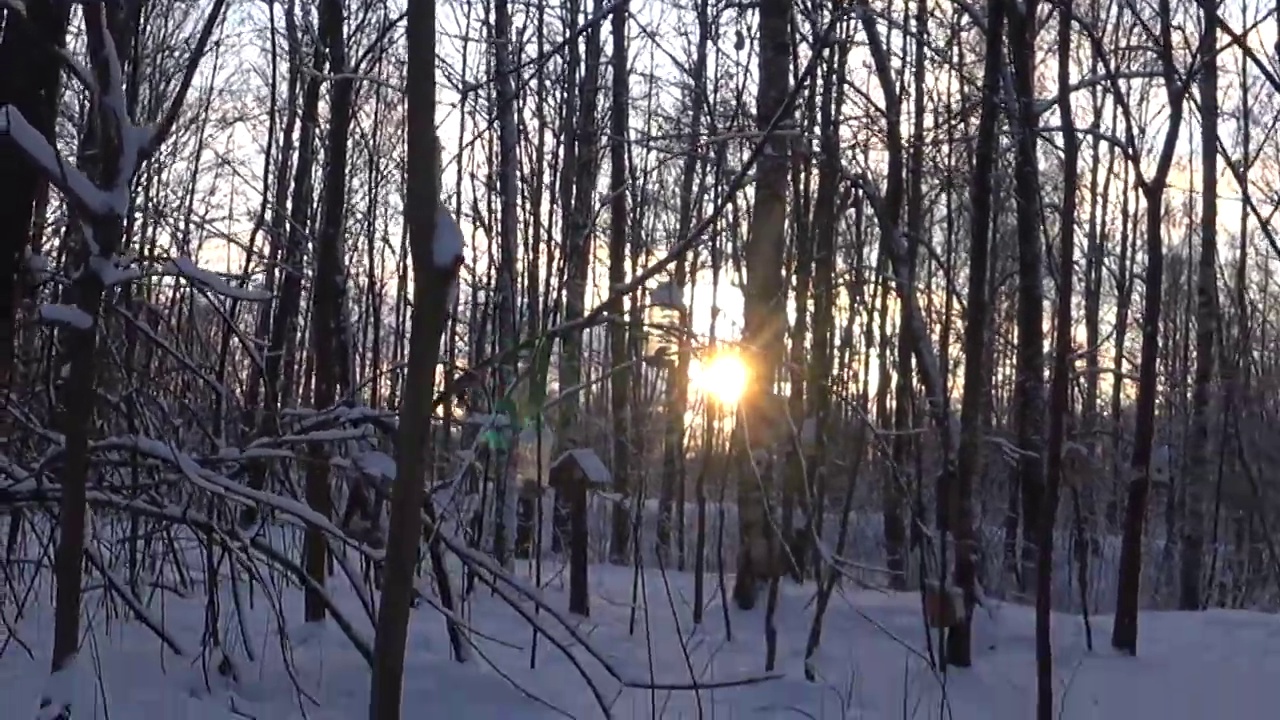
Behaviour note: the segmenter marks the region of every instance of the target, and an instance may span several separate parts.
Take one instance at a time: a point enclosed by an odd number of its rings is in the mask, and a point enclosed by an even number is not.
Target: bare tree
[[[1024,5],[1016,5],[1008,17],[1009,41],[1016,112],[1012,113],[1011,121],[1016,147],[1014,174],[1018,249],[1017,344],[1015,374],[1015,422],[1019,447],[1018,474],[1023,506],[1024,562],[1021,575],[1028,580],[1034,574],[1034,544],[1040,536],[1037,525],[1042,514],[1045,476],[1043,454],[1045,405],[1044,401],[1043,300],[1043,247],[1040,235],[1039,170],[1036,157],[1038,120],[1034,107],[1034,57],[1037,32],[1036,4],[1034,0]]]
[[[1060,491],[1064,480],[1064,459],[1070,399],[1070,376],[1073,364],[1072,319],[1079,145],[1071,102],[1060,102],[1059,109],[1062,121],[1063,179],[1059,232],[1059,254],[1053,363],[1049,404],[1049,428],[1047,446],[1046,489],[1038,515],[1038,552],[1036,594],[1037,716],[1040,720],[1051,720],[1055,716],[1052,641],[1052,588],[1055,530]],[[1058,25],[1058,86],[1061,92],[1070,92],[1072,69],[1072,36],[1070,18],[1074,11],[1073,0],[1062,0]]]
[[[1131,472],[1128,488],[1120,566],[1118,571],[1116,616],[1111,640],[1114,648],[1137,654],[1137,626],[1142,557],[1141,545],[1148,497],[1151,484],[1151,461],[1154,442],[1157,369],[1162,301],[1164,251],[1162,229],[1164,196],[1182,122],[1184,103],[1191,83],[1182,77],[1176,63],[1172,30],[1174,22],[1170,0],[1159,0],[1158,49],[1161,71],[1170,110],[1168,125],[1155,170],[1146,178],[1136,163],[1133,168],[1147,205],[1145,221],[1147,262],[1142,327],[1142,343]],[[1134,147],[1132,111],[1125,108],[1126,128],[1130,148]]]
[[[768,576],[776,560],[777,543],[769,513],[770,470],[758,467],[752,454],[772,408],[772,392],[786,325],[785,294],[782,271],[787,210],[787,165],[791,142],[788,136],[776,134],[767,140],[755,182],[755,201],[746,251],[746,277],[743,341],[750,361],[751,374],[750,387],[743,399],[743,421],[735,435],[739,450],[740,472],[738,488],[740,546],[733,595],[738,607],[750,610],[756,603],[759,582]],[[777,126],[788,127],[791,42],[791,4],[780,0],[765,0],[760,4],[759,81],[756,115],[758,129],[764,133]]]
[[[971,229],[970,236],[970,268],[964,334],[965,362],[958,459],[954,486],[943,499],[948,504],[947,512],[939,514],[949,522],[964,522],[959,512],[982,469],[982,408],[987,375],[981,361],[986,355],[983,348],[988,324],[987,281],[992,186],[998,145],[996,131],[1000,110],[999,101],[1004,63],[1004,32],[1005,3],[1000,0],[990,0],[987,5],[988,26],[986,35],[981,109],[970,194]],[[947,661],[960,666],[971,664],[970,630],[967,625],[948,634]],[[972,577],[972,565],[962,568],[957,554],[957,582],[962,571]]]
[[[320,7],[320,31],[327,50],[329,67],[340,78],[332,86],[328,138],[329,153],[322,202],[322,213],[315,253],[315,283],[312,295],[312,353],[325,361],[316,362],[312,402],[318,410],[327,409],[335,403],[339,392],[350,390],[350,354],[345,321],[346,274],[343,236],[344,230],[348,144],[353,90],[353,80],[342,76],[347,74],[343,7],[340,0],[325,0]],[[309,449],[313,460],[307,466],[306,495],[311,508],[326,518],[332,517],[332,491],[329,478],[329,458],[323,443],[314,443]],[[311,578],[319,588],[324,587],[329,557],[327,539],[318,527],[308,527],[304,562]],[[308,586],[304,611],[307,621],[323,620],[326,608],[315,588]],[[363,507],[368,503],[362,499],[356,502]]]
[[[1216,0],[1204,0],[1204,26],[1201,34],[1200,49],[1203,64],[1200,71],[1200,99],[1203,194],[1200,222],[1200,255],[1196,280],[1196,363],[1192,396],[1191,421],[1187,446],[1185,517],[1182,524],[1179,608],[1185,610],[1198,610],[1204,607],[1203,577],[1206,527],[1206,508],[1213,474],[1210,453],[1211,406],[1215,380],[1219,317],[1217,302],[1218,89],[1217,6]]]
[[[412,247],[415,281],[408,368],[405,381],[432,386],[449,308],[462,258],[461,233],[439,206],[440,150],[435,123],[436,81],[435,4],[410,4],[407,16],[408,68],[406,124],[409,202],[406,215]],[[395,720],[400,717],[404,662],[414,573],[423,526],[424,475],[432,465],[425,460],[430,443],[431,393],[406,391],[397,435],[396,470],[380,607],[377,614],[369,713],[370,720]]]
[[[516,271],[518,260],[518,222],[517,171],[519,162],[515,113],[515,70],[511,55],[511,18],[507,0],[494,0],[494,64],[497,95],[497,116],[499,132],[498,188],[499,202],[499,252],[497,286],[498,344],[501,353],[512,350],[518,345]],[[494,501],[495,511],[493,550],[495,559],[504,566],[510,563],[509,535],[514,529],[509,524],[514,515],[510,510],[517,501],[516,452],[507,452],[499,472]],[[511,353],[500,367],[501,387],[504,393],[515,393],[518,367],[515,355]],[[520,442],[519,418],[511,417],[515,437],[513,444]],[[536,483],[537,478],[523,478]]]
[[[628,171],[627,154],[629,73],[627,55],[627,17],[630,3],[623,1],[614,6],[611,23],[612,43],[611,59],[610,194],[609,282],[611,289],[625,283],[628,246]],[[631,439],[629,434],[631,397],[631,373],[624,370],[628,355],[628,326],[623,322],[624,297],[614,294],[611,300],[609,334],[610,359],[614,366],[610,376],[610,395],[613,426],[613,477],[618,490],[625,495],[629,490],[630,477]],[[612,521],[612,540],[609,554],[615,563],[626,563],[632,519],[626,505],[615,505]]]

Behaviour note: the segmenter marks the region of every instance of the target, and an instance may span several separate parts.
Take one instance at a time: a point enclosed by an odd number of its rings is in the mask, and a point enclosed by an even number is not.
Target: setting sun
[[[735,406],[745,391],[749,377],[749,370],[747,364],[738,353],[731,351],[719,351],[710,357],[695,364],[691,370],[693,384],[700,392],[712,398],[724,406]]]

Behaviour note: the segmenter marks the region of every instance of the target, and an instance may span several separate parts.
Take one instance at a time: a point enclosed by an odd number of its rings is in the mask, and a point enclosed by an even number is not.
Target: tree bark
[[[983,401],[986,394],[987,372],[982,361],[987,355],[985,349],[989,316],[987,271],[989,263],[993,184],[998,138],[996,132],[1000,111],[1001,71],[1003,67],[1005,4],[1003,0],[987,0],[988,26],[986,36],[982,99],[970,196],[971,217],[970,248],[970,265],[964,333],[965,364],[961,406],[959,446],[955,487],[944,498],[949,514],[956,514],[982,471]],[[971,634],[967,618],[965,624],[947,633],[946,662],[963,667],[971,664]],[[956,582],[960,582],[961,571],[972,574],[972,566],[963,569],[957,556]],[[948,526],[958,521],[948,519]]]
[[[515,83],[511,49],[511,15],[508,0],[494,0],[493,38],[496,78],[499,143],[498,181],[499,209],[497,300],[498,352],[507,352],[518,345],[516,272],[519,248],[518,237],[519,209],[517,191],[519,164],[515,104]],[[515,529],[509,526],[516,515],[514,509],[519,491],[515,457],[523,429],[520,424],[524,418],[513,417],[510,428],[513,436],[498,470],[499,476],[495,485],[493,553],[496,561],[505,568],[509,566],[512,553],[510,538]],[[514,354],[499,366],[500,385],[504,393],[514,392],[517,380],[518,365]],[[527,481],[537,482],[537,478],[522,478]]]
[[[758,164],[754,206],[746,249],[743,338],[750,369],[749,385],[741,401],[746,423],[739,422],[735,435],[740,465],[738,491],[740,544],[733,595],[740,609],[750,609],[756,604],[760,581],[766,578],[775,559],[777,540],[768,516],[766,479],[769,472],[755,468],[751,455],[756,446],[757,431],[773,408],[768,407],[786,331],[786,300],[782,272],[787,210],[789,137],[775,135],[765,140],[766,146]],[[760,11],[759,84],[756,115],[757,128],[763,132],[774,125],[774,119],[787,109],[790,87],[791,27],[791,4],[785,0],[761,0]],[[787,128],[791,125],[785,117],[777,126]]]
[[[1037,720],[1051,720],[1055,717],[1051,621],[1055,525],[1060,491],[1064,478],[1064,460],[1073,352],[1072,331],[1072,299],[1079,146],[1070,102],[1064,102],[1059,105],[1064,130],[1062,135],[1064,172],[1060,218],[1060,255],[1055,325],[1054,358],[1050,397],[1046,492],[1039,516],[1036,610],[1037,696]],[[1065,93],[1071,86],[1071,23],[1060,22],[1058,32],[1058,86]],[[1073,14],[1073,0],[1062,0],[1060,10],[1066,18]]]
[[[1213,481],[1210,453],[1210,422],[1219,320],[1216,277],[1217,261],[1217,245],[1218,139],[1217,0],[1203,0],[1204,20],[1200,51],[1204,63],[1200,74],[1201,140],[1203,195],[1200,226],[1201,242],[1197,276],[1196,311],[1196,362],[1184,486],[1186,494],[1180,551],[1179,609],[1198,610],[1204,607],[1203,576],[1206,515],[1209,491]]]
[[[676,261],[672,281],[679,295],[680,302],[677,359],[669,380],[667,419],[662,488],[665,509],[659,523],[659,533],[665,526],[666,538],[660,537],[659,547],[665,548],[670,537],[671,513],[669,503],[675,499],[677,483],[685,484],[684,470],[686,421],[684,416],[688,410],[689,372],[692,359],[690,309],[684,298],[689,278],[689,258],[683,253]],[[697,8],[699,24],[692,75],[690,79],[691,89],[687,96],[690,111],[688,148],[682,163],[679,192],[677,242],[687,238],[693,228],[694,208],[694,186],[699,164],[698,149],[703,128],[704,103],[703,99],[710,35],[707,0],[699,0]],[[682,542],[676,557],[684,558],[684,550]],[[700,572],[695,578],[695,583],[701,583],[702,577]],[[703,562],[698,558],[694,562],[699,569]],[[700,617],[701,609],[695,605],[695,611]]]
[[[53,140],[60,83],[59,63],[54,61],[32,62],[54,48],[64,45],[70,5],[52,0],[26,2],[24,19],[15,9],[0,10],[0,22],[6,29],[0,37],[0,67],[13,68],[28,66],[26,70],[0,73],[0,106],[10,106],[19,112],[48,140]],[[13,381],[18,306],[24,279],[24,251],[29,245],[38,196],[47,192],[47,183],[12,143],[0,142],[0,234],[4,239],[0,247],[0,395],[7,404]],[[0,419],[0,431],[8,422]]]
[[[317,42],[312,52],[311,71],[304,85],[297,148],[298,154],[290,200],[289,227],[281,260],[281,276],[274,313],[270,326],[270,340],[265,357],[263,379],[263,411],[258,419],[257,436],[266,437],[278,434],[281,408],[287,403],[293,383],[293,349],[297,341],[304,270],[303,261],[307,239],[306,230],[312,216],[314,191],[313,179],[317,145],[316,140],[322,77],[328,55],[323,42]],[[248,485],[257,491],[265,488],[271,465],[268,461],[254,462],[249,469]],[[248,527],[258,521],[260,509],[247,506],[241,514],[241,524]]]
[[[1165,139],[1156,169],[1151,178],[1143,178],[1139,168],[1133,167],[1147,203],[1146,224],[1147,257],[1141,351],[1134,445],[1130,468],[1118,580],[1116,613],[1111,641],[1114,648],[1136,655],[1142,560],[1142,540],[1151,482],[1150,472],[1153,446],[1157,387],[1164,258],[1162,233],[1163,197],[1183,117],[1184,102],[1188,86],[1181,80],[1174,62],[1170,0],[1160,0],[1158,6],[1160,17],[1160,51],[1163,76],[1170,108]]]
[[[627,157],[628,115],[627,18],[629,3],[624,1],[614,7],[612,18],[610,170],[610,227],[608,276],[611,290],[625,282],[628,245],[628,209]],[[625,305],[622,295],[611,300],[609,332],[610,357],[613,369],[610,379],[610,395],[612,422],[613,476],[616,491],[627,498],[631,493],[629,485],[631,446],[629,431],[629,418],[631,402],[631,373],[620,369],[628,358],[628,326],[623,320]],[[610,559],[616,564],[627,563],[632,518],[625,503],[614,504],[611,528]],[[631,503],[643,503],[643,496],[631,496]]]
[[[1015,108],[1010,121],[1016,138],[1015,180],[1016,216],[1018,240],[1017,346],[1015,398],[1015,420],[1020,455],[1017,465],[1022,501],[1023,540],[1023,560],[1020,577],[1030,580],[1035,570],[1035,545],[1040,535],[1037,524],[1042,514],[1045,476],[1043,450],[1044,437],[1043,266],[1043,247],[1040,231],[1039,175],[1036,155],[1038,124],[1034,107],[1035,78],[1036,0],[1014,3],[1008,15],[1010,55],[1012,59]]]
[[[592,25],[586,34],[584,71],[575,91],[567,89],[568,99],[578,98],[577,104],[567,103],[564,117],[566,143],[561,192],[563,197],[562,220],[565,242],[564,253],[567,279],[564,295],[564,322],[572,323],[583,318],[590,259],[595,190],[598,168],[598,101],[600,77],[601,43],[599,25]],[[583,375],[583,332],[575,328],[561,338],[559,365],[561,388],[576,388],[581,384]],[[568,394],[560,405],[560,432],[558,440],[565,449],[580,446],[586,439],[579,430],[581,401],[578,391]],[[572,85],[578,58],[577,43],[570,43],[568,69]],[[569,21],[575,25],[579,22],[580,8],[578,0],[568,0]]]
[[[441,216],[438,204],[440,189],[440,152],[435,125],[436,63],[434,3],[410,3],[407,13],[407,219],[415,278],[409,354],[405,384],[433,385],[451,298],[462,256],[449,257],[436,247]],[[381,600],[377,617],[369,711],[369,720],[398,720],[401,713],[404,662],[414,574],[423,527],[424,474],[431,470],[426,455],[430,443],[432,392],[405,392],[396,445],[396,478],[394,483]]]
[[[329,154],[325,177],[320,227],[316,238],[315,263],[312,298],[312,351],[317,359],[313,389],[313,407],[321,411],[334,405],[339,389],[350,388],[350,354],[341,342],[346,289],[343,236],[346,194],[346,174],[353,87],[353,80],[347,76],[343,9],[341,0],[324,0],[319,9],[319,31],[329,57],[329,67],[337,77],[331,89],[329,128],[327,135]],[[323,620],[326,613],[326,603],[316,588],[324,588],[327,576],[328,542],[322,529],[307,525],[304,544],[304,565],[315,586],[308,585],[305,592],[304,615],[307,622]],[[329,454],[324,442],[310,443],[305,485],[306,499],[311,508],[327,519],[332,515],[332,492],[329,480]],[[366,507],[363,521],[371,521]],[[352,482],[353,493],[361,485]]]

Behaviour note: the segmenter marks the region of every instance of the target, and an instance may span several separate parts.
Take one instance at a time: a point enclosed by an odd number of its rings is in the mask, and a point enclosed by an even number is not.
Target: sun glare
[[[720,351],[697,364],[692,379],[697,389],[722,405],[731,407],[736,405],[745,391],[749,377],[748,365],[738,353],[729,351]]]

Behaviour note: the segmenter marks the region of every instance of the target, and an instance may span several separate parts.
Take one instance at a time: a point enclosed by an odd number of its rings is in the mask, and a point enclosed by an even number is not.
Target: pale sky
[[[642,1],[634,6],[640,23],[633,23],[630,52],[632,64],[633,123],[643,115],[644,74],[651,70],[665,82],[662,93],[672,97],[678,90],[670,83],[679,77],[672,60],[688,63],[690,39],[682,39],[681,32],[692,34],[692,12],[678,12],[663,4]],[[246,176],[238,179],[220,177],[207,200],[234,208],[209,219],[214,233],[245,239],[261,198],[257,198],[261,130],[241,121],[209,146],[202,158],[209,163],[217,153],[242,158]],[[1177,209],[1184,205],[1185,193],[1199,187],[1198,149],[1191,136],[1198,135],[1198,116],[1189,105],[1179,148],[1180,159],[1171,176],[1166,207]],[[734,337],[740,329],[742,298],[735,285],[731,265],[723,273],[718,302],[722,312],[717,334],[721,338]],[[464,34],[461,4],[449,3],[439,14],[442,33],[447,39],[441,43],[442,62],[460,68],[457,37]],[[1219,182],[1220,200],[1219,226],[1227,237],[1235,234],[1242,206],[1234,178],[1224,172]],[[456,95],[442,88],[438,112],[446,157],[456,157],[459,117]],[[206,241],[198,254],[201,264],[209,269],[239,272],[241,253],[215,238]],[[251,43],[261,41],[244,38],[234,48],[234,64],[224,58],[216,70],[221,82],[228,82],[250,64],[261,64],[262,51]],[[698,277],[692,310],[695,333],[708,333],[711,313],[709,271]],[[1233,110],[1236,103],[1230,87],[1238,61],[1234,53],[1223,61],[1223,111]],[[1274,19],[1256,28],[1250,40],[1269,57],[1276,35]],[[1255,169],[1250,178],[1267,190],[1280,185],[1274,160]],[[588,306],[603,299],[604,267],[597,265],[592,274],[599,277],[589,290]],[[1049,87],[1057,85],[1052,61],[1046,60],[1039,68]],[[733,33],[727,28],[722,34],[726,61],[733,61]],[[1230,4],[1226,12],[1232,27],[1241,28],[1239,3]],[[867,75],[869,70],[862,68],[856,50],[850,60],[851,73]],[[1077,101],[1077,123],[1087,123],[1086,98]],[[197,80],[197,88],[215,69],[207,59]],[[466,234],[477,232],[466,213],[459,220]],[[754,65],[749,44],[738,56],[750,66]],[[445,184],[452,191],[455,168],[445,168]],[[858,116],[857,101],[851,98],[846,107],[846,115]],[[1228,139],[1235,130],[1225,117],[1220,132]],[[1045,125],[1058,125],[1056,110],[1045,115]],[[483,262],[475,248],[468,256],[474,268],[477,261]],[[471,66],[466,76],[474,81],[481,75]],[[1042,55],[1049,56],[1054,49],[1042,43]],[[399,235],[392,220],[389,235],[394,239]],[[472,66],[476,64],[477,45],[472,44]],[[608,31],[602,35],[607,56],[609,40]],[[1161,123],[1155,122],[1148,129],[1159,133]],[[634,157],[641,161],[643,150],[637,146]],[[473,120],[467,137],[477,135]],[[525,47],[525,58],[536,52],[532,47]],[[602,167],[602,184],[607,173],[607,161]],[[1224,259],[1235,252],[1224,248]],[[1264,212],[1269,209],[1255,196]],[[871,91],[871,98],[878,101],[878,93]],[[603,245],[596,248],[603,258]],[[602,192],[596,202],[604,203]]]

